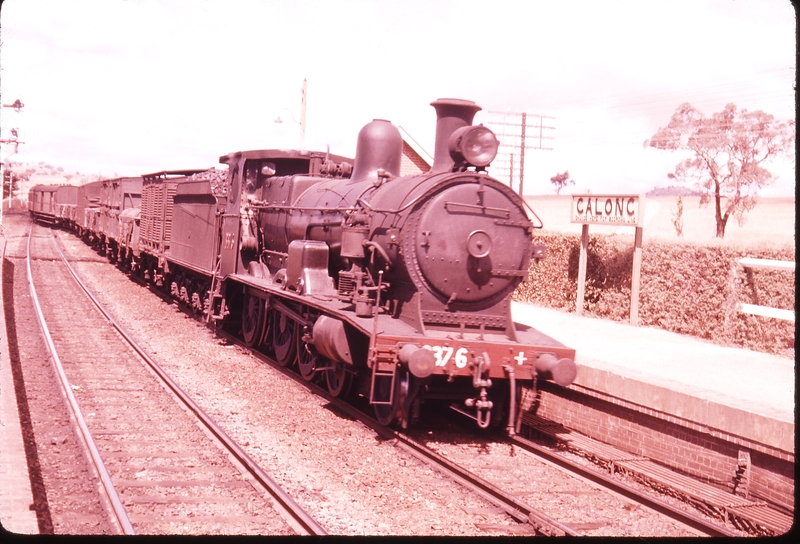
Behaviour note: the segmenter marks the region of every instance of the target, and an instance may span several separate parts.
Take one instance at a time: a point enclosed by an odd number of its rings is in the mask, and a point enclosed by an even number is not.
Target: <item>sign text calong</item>
[[[572,223],[626,226],[640,226],[643,218],[643,199],[638,195],[597,195],[588,194],[584,195],[572,195],[571,216]]]

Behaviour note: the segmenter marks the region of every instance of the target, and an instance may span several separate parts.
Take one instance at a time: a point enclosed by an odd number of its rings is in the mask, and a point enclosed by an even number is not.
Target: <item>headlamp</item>
[[[496,156],[499,147],[499,143],[493,132],[483,125],[462,127],[453,132],[449,140],[449,147],[450,155],[457,164],[462,163],[481,168],[490,164]]]

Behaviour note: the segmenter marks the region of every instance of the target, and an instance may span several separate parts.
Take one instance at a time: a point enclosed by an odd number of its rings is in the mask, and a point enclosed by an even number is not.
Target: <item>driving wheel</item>
[[[298,335],[297,345],[298,361],[298,367],[301,375],[305,380],[310,381],[315,377],[317,365],[319,365],[320,357],[312,345],[302,340]]]
[[[328,368],[325,373],[328,390],[332,396],[337,397],[347,395],[351,387],[353,379],[353,374],[348,371],[345,364],[335,361],[331,361]]]
[[[247,293],[243,306],[242,315],[242,333],[245,343],[250,347],[254,347],[261,343],[263,337],[264,327],[266,320],[266,309],[265,300]]]
[[[276,311],[273,315],[273,347],[276,361],[282,366],[287,367],[293,363],[296,357],[297,338],[296,340],[297,325],[295,321],[282,312]]]
[[[402,416],[402,407],[403,401],[408,393],[409,383],[409,372],[406,370],[398,369],[394,381],[394,389],[391,395],[391,402],[382,404],[373,404],[374,411],[376,418],[381,425],[390,426],[394,424],[400,420]],[[381,401],[388,401],[390,396],[391,386],[391,377],[385,376],[380,376],[375,383],[375,399]]]

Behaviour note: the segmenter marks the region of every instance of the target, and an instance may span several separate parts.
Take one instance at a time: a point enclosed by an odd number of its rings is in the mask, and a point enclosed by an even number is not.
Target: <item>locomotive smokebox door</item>
[[[435,194],[415,213],[418,219],[416,241],[413,251],[423,279],[432,291],[438,294],[442,299],[477,304],[510,295],[527,273],[531,253],[530,222],[522,209],[509,200],[508,194],[498,186],[482,185],[472,180],[480,178],[469,177],[460,183],[452,183]]]
[[[326,242],[311,240],[294,240],[289,244],[286,274],[286,288],[302,294],[335,294],[332,278],[328,274],[328,263],[329,251]]]

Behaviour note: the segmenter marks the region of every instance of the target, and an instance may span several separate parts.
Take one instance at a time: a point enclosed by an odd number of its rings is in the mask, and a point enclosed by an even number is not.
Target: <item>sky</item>
[[[15,156],[12,146],[2,145],[2,159],[26,163],[46,162],[70,172],[108,176],[136,175],[163,170],[214,167],[222,155],[241,150],[300,147],[353,156],[359,129],[374,119],[387,119],[406,130],[429,154],[434,149],[435,110],[428,104],[443,96],[472,100],[482,107],[474,123],[490,123],[489,111],[547,115],[548,150],[525,151],[525,194],[554,194],[550,178],[567,169],[575,183],[564,192],[637,193],[674,184],[666,177],[683,157],[643,145],[685,101],[709,116],[731,102],[749,110],[762,110],[782,121],[795,118],[796,18],[790,0],[3,0],[0,15],[0,90],[3,104],[24,103],[22,111],[1,108],[2,140],[16,127],[21,143]],[[794,155],[767,166],[778,178],[761,196],[795,196]],[[307,121],[303,138],[299,121],[302,81],[307,80]]]

